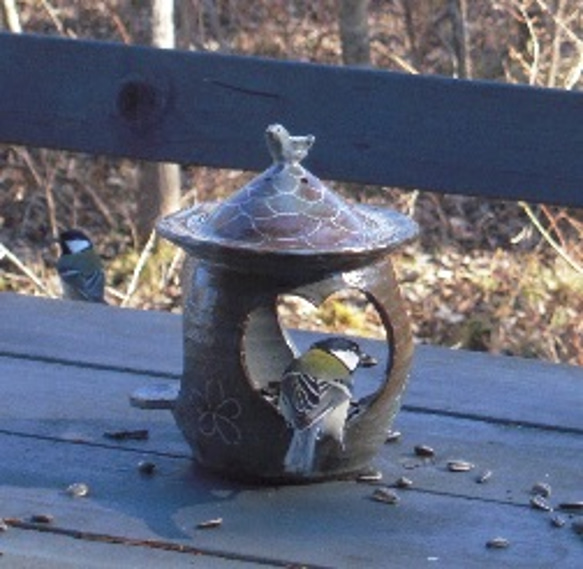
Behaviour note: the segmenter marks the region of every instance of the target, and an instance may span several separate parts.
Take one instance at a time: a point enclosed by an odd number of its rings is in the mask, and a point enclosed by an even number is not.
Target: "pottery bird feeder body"
[[[183,248],[193,258],[194,266],[185,301],[183,320],[184,364],[180,390],[172,408],[175,418],[199,463],[226,476],[270,482],[299,482],[341,477],[356,473],[366,467],[380,446],[397,411],[407,380],[412,354],[411,331],[388,255],[417,234],[417,225],[407,217],[386,209],[347,203],[300,164],[315,139],[311,136],[292,136],[280,125],[269,126],[265,134],[274,163],[269,168],[221,204],[202,204],[160,220],[157,232]],[[355,401],[345,427],[344,446],[324,437],[318,440],[312,472],[286,472],[284,458],[293,432],[278,409],[277,392],[282,373],[298,352],[278,320],[277,305],[279,295],[292,293],[318,305],[336,291],[357,288],[375,305],[387,333],[388,360],[378,389],[364,400]]]

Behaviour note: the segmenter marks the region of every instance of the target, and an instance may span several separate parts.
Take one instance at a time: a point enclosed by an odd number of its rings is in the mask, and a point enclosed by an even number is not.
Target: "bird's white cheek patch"
[[[67,245],[72,253],[75,254],[90,248],[92,246],[88,241],[79,239],[73,240],[67,240]]]
[[[350,371],[354,371],[358,366],[359,361],[360,361],[359,357],[355,352],[347,350],[333,350],[331,351]]]

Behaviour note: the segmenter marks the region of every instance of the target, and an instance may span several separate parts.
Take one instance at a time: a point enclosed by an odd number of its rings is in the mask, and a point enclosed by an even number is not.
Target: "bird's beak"
[[[363,352],[361,352],[360,357],[359,366],[365,368],[372,367],[378,364],[378,361],[373,357]]]

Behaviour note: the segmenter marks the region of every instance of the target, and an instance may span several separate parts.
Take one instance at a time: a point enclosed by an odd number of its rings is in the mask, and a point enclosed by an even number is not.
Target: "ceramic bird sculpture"
[[[275,162],[294,165],[299,164],[306,156],[315,140],[314,135],[298,136],[292,136],[281,124],[275,124],[269,126],[266,130],[266,135],[267,145],[271,155]]]

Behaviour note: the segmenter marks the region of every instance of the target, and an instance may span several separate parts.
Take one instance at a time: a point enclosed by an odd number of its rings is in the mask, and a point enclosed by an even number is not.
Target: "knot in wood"
[[[117,98],[117,109],[121,116],[133,126],[142,127],[152,124],[160,114],[163,108],[164,104],[162,93],[156,86],[141,78],[131,78],[122,82]]]

